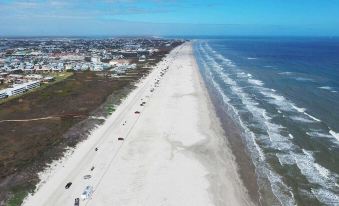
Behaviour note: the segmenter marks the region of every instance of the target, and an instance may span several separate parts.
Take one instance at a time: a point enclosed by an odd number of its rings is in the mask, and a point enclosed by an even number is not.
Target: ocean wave
[[[214,50],[206,43],[205,46],[206,49],[210,52],[214,53],[215,57],[221,61],[227,66],[233,68],[231,67],[235,67],[235,66],[234,62],[218,53]],[[216,53],[218,54],[215,54]]]
[[[246,73],[244,72],[238,72],[237,75],[238,77],[243,78],[247,78],[248,77]]]
[[[285,97],[280,95],[275,94],[272,90],[266,89],[264,88],[260,90],[260,93],[264,95],[266,97],[276,100],[281,102],[286,101]]]
[[[240,98],[244,105],[262,125],[268,133],[266,137],[270,140],[267,142],[267,146],[281,150],[287,150],[293,148],[293,144],[286,138],[282,137],[279,132],[275,131],[281,129],[281,126],[271,123],[267,123],[266,120],[271,119],[266,114],[264,109],[257,107],[258,103],[254,101],[239,87],[235,81],[231,79],[228,75],[224,73],[222,67],[215,62],[212,57],[205,53],[205,58],[208,60],[209,64],[207,67],[209,70],[213,68],[223,80],[226,85],[230,85],[232,83],[231,87],[230,87],[234,94]],[[267,169],[271,166],[265,164],[262,170],[266,170],[265,175],[268,179],[270,181],[273,192],[277,198],[281,201],[286,202],[290,202],[292,206],[294,202],[293,195],[289,196],[286,196],[286,193],[290,192],[290,188],[286,185],[284,183],[278,175],[274,175],[275,173],[271,169]],[[253,150],[249,150],[253,152],[257,151],[261,159],[265,158],[264,154],[260,146],[256,142],[256,135],[248,129],[246,125],[242,121],[238,114],[238,119],[242,128],[245,130],[246,134],[252,138],[246,138],[246,141],[252,145]],[[261,160],[257,161],[255,156],[252,156],[252,159],[255,164],[257,168],[265,162]],[[225,96],[225,95],[219,85],[215,82],[215,87],[220,95]]]
[[[233,108],[236,117],[241,126],[249,137],[245,138],[250,148],[252,160],[259,172],[264,172],[270,182],[274,195],[283,203],[289,202],[289,205],[294,205],[294,196],[290,189],[284,182],[279,175],[274,172],[269,165],[257,160],[253,153],[258,154],[259,159],[265,159],[265,155],[261,147],[266,147],[281,151],[276,154],[281,165],[288,164],[295,165],[299,168],[301,173],[310,182],[318,185],[318,191],[313,193],[322,203],[326,203],[328,199],[334,200],[325,196],[325,192],[332,194],[335,186],[335,180],[338,176],[316,162],[311,151],[307,151],[294,144],[290,141],[295,137],[289,133],[287,137],[281,134],[281,130],[288,131],[287,129],[272,122],[272,117],[270,117],[265,109],[259,107],[259,103],[252,99],[250,95],[246,93],[230,75],[226,74],[224,68],[215,61],[216,53],[213,58],[204,48],[201,49],[207,62],[203,65],[209,70],[211,76],[216,74],[222,79],[224,84],[229,86],[228,88],[232,92],[232,96],[236,97],[240,100],[242,104],[237,103],[237,108],[232,105],[229,97],[225,95],[223,90],[217,82],[213,81],[214,87],[222,97],[228,100],[226,104]],[[290,112],[294,111],[305,115],[304,117],[294,116],[295,120],[302,121],[309,121],[306,123],[313,123],[322,121],[307,113],[305,108],[298,107],[284,97],[275,93],[277,91],[266,88],[259,84],[255,84],[261,93],[265,96],[271,99],[271,102],[278,106],[281,110]],[[251,114],[256,122],[266,131],[266,134],[260,135],[255,135],[242,120],[239,114],[239,110],[240,106],[245,108]],[[235,67],[236,73],[245,77],[245,73]],[[330,129],[330,134],[339,140],[339,135]],[[259,146],[257,141],[262,141]],[[211,73],[212,69],[215,74]],[[319,192],[321,189],[323,192]],[[285,194],[290,193],[290,195]]]
[[[290,120],[291,118],[292,120],[304,123],[314,123],[314,120],[303,118],[305,117],[295,116],[290,116]]]
[[[294,73],[291,72],[281,72],[277,74],[284,75],[290,75]]]
[[[317,87],[324,90],[332,90],[332,87],[328,86],[323,86],[321,87]]]
[[[295,80],[303,82],[309,81],[314,82],[314,80],[310,78],[302,77],[297,77],[293,79],[295,79]]]
[[[284,166],[282,165],[294,165],[295,163],[295,161],[293,157],[292,159],[290,154],[282,153],[277,153],[276,155],[280,164],[280,165]]]
[[[321,120],[313,116],[306,112],[304,112],[305,115],[314,120],[318,122],[321,122]]]
[[[303,113],[307,110],[305,108],[297,107],[297,106],[293,104],[292,107],[297,111],[301,113]]]
[[[321,202],[326,204],[327,205],[331,206],[335,206],[339,205],[339,196],[336,194],[327,190],[320,188],[312,188],[312,190],[311,190],[315,197]]]
[[[329,133],[330,134],[338,141],[339,141],[339,133],[337,133],[332,130],[330,130]]]
[[[291,108],[292,104],[283,96],[276,93],[275,90],[273,90],[266,88],[258,88],[260,93],[263,95],[267,98],[268,98],[268,102],[278,107],[276,108],[282,113],[280,110],[284,111],[288,111],[288,112],[292,111]]]
[[[338,92],[331,87],[329,86],[322,86],[317,88],[320,88],[318,89],[326,90],[334,93]]]
[[[302,153],[298,153],[292,152],[288,155],[286,155],[285,159],[280,160],[281,162],[286,161],[283,163],[293,164],[293,161],[294,161],[297,166],[302,174],[304,175],[309,182],[319,185],[322,190],[326,191],[330,194],[337,189],[335,184],[337,177],[338,179],[338,174],[332,173],[327,169],[316,162],[311,151],[308,151],[304,149],[302,149]],[[292,159],[288,159],[289,163],[286,159],[286,158],[293,158],[292,162]],[[321,199],[326,197],[321,197],[319,195],[320,200]],[[327,201],[325,201],[321,203],[327,203]],[[279,157],[283,157],[285,156],[281,156]]]
[[[291,104],[292,108],[293,108],[297,111],[305,115],[311,119],[317,122],[321,122],[321,120],[313,116],[308,113],[307,113],[305,108],[298,107],[292,103]]]
[[[336,187],[334,183],[336,182],[337,175],[333,174],[327,169],[317,163],[316,163],[311,151],[308,151],[304,149],[302,150],[303,154],[294,154],[295,160],[297,164],[301,171],[301,173],[305,175],[310,182],[319,184],[320,185],[324,188],[331,190]]]
[[[333,136],[329,134],[324,133],[321,131],[315,130],[317,131],[312,130],[314,131],[306,132],[306,134],[312,137],[316,137],[329,138],[333,138]]]
[[[253,57],[249,57],[246,59],[251,60],[256,60],[258,58]]]
[[[244,78],[246,78],[247,79],[252,77],[252,75],[248,73],[243,72],[240,72],[236,73],[237,77]]]
[[[248,79],[248,82],[253,85],[259,86],[263,86],[265,84],[261,81],[256,79]]]
[[[273,171],[269,169],[268,174],[268,178],[271,183],[272,190],[274,194],[278,199],[281,205],[291,206],[295,206],[296,205],[294,195],[291,191],[291,188],[286,185],[283,181],[281,177]]]

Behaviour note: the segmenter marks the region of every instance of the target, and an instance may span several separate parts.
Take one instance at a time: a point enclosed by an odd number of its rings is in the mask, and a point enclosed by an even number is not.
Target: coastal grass
[[[133,89],[136,82],[151,71],[150,67],[139,66],[132,71],[128,72],[122,76],[128,76],[128,78],[111,78],[96,72],[80,72],[72,73],[68,72],[63,75],[56,77],[56,81],[49,85],[45,85],[39,88],[19,96],[12,98],[0,103],[0,120],[25,120],[55,116],[58,117],[44,120],[32,121],[10,122],[0,122],[1,131],[0,136],[0,183],[3,187],[0,191],[0,199],[5,200],[7,205],[20,205],[23,199],[39,181],[37,173],[43,170],[47,164],[61,157],[67,147],[73,147],[80,141],[87,137],[88,131],[94,128],[96,124],[103,123],[98,120],[90,120],[86,117],[93,116],[106,116],[112,114],[115,110],[115,106]],[[157,55],[159,62],[166,53],[166,52]]]
[[[34,188],[34,185],[32,183],[28,183],[25,185],[13,188],[11,192],[12,194],[8,201],[7,200],[6,206],[18,206],[22,204],[23,202],[23,201],[28,194],[29,192],[33,192]]]

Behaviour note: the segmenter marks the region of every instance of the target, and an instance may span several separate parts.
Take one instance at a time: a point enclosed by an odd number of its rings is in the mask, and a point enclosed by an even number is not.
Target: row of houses
[[[12,96],[21,94],[38,87],[40,87],[40,81],[33,81],[29,82],[21,84],[16,84],[11,87],[6,89],[0,90],[0,99],[3,99]]]

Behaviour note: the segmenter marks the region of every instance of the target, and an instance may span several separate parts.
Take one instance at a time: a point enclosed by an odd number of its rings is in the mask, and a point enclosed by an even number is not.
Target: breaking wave
[[[273,193],[282,205],[295,205],[295,199],[291,188],[284,182],[282,177],[276,172],[266,160],[265,150],[271,150],[276,151],[275,155],[282,166],[287,165],[295,165],[308,182],[317,186],[312,188],[308,195],[313,196],[324,204],[339,203],[338,199],[335,196],[336,189],[335,180],[339,176],[317,163],[312,151],[308,151],[302,148],[292,141],[296,138],[290,133],[288,128],[274,122],[273,119],[278,115],[292,120],[301,124],[320,124],[322,121],[306,112],[306,108],[299,107],[283,96],[278,94],[276,90],[265,87],[263,82],[254,78],[252,74],[247,73],[238,68],[231,60],[224,57],[213,49],[206,43],[199,43],[198,50],[200,56],[200,60],[206,73],[206,77],[215,90],[217,94],[221,96],[224,101],[225,107],[227,111],[240,126],[243,130],[248,149],[251,151],[251,158],[255,166],[259,178],[266,178],[270,183]],[[328,135],[320,131],[315,131],[309,130],[304,133],[310,137],[319,136],[328,138],[331,134],[339,142],[339,134],[329,129]],[[262,106],[258,99],[262,99],[259,95],[263,97],[266,102],[274,107],[278,114],[271,114],[266,108]],[[252,92],[246,91],[246,84],[256,90]],[[300,79],[300,81],[310,81],[305,79]],[[256,132],[251,131],[254,126]],[[242,115],[247,112],[250,115]],[[252,118],[244,118],[249,116]]]

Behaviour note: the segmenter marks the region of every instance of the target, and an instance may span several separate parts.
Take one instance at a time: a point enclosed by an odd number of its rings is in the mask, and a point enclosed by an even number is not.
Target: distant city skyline
[[[137,35],[153,35],[157,36],[176,35],[263,35],[294,36],[339,36],[339,1],[333,0],[239,0],[212,0],[208,1],[198,0],[113,0],[12,0],[0,0],[0,36],[64,36]]]

